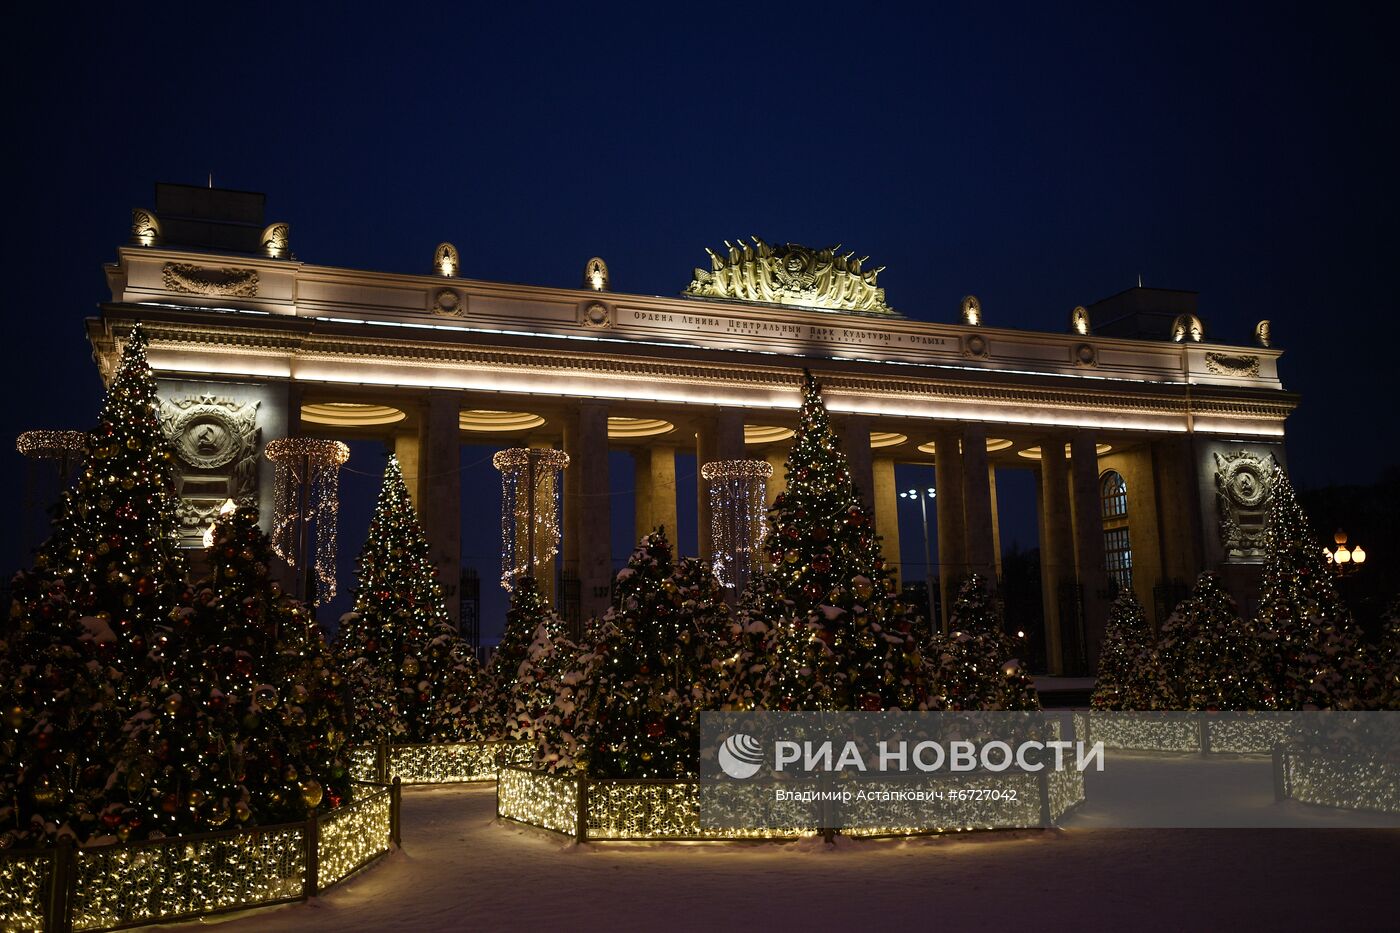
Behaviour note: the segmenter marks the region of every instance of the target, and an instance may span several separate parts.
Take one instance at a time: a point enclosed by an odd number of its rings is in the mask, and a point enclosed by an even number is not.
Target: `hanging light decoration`
[[[558,473],[569,465],[569,456],[562,451],[545,448],[511,448],[495,453],[492,464],[502,473],[501,546],[501,584],[506,591],[511,591],[517,578],[524,576],[539,577],[539,568],[549,563],[557,552],[560,539],[558,520]]]
[[[16,448],[22,455],[33,459],[75,460],[82,456],[88,432],[73,430],[31,430],[22,433],[17,437]]]
[[[701,470],[702,478],[709,483],[713,569],[716,576],[725,587],[742,589],[749,581],[759,554],[764,534],[766,481],[773,473],[773,466],[764,460],[725,460],[706,463]]]
[[[276,465],[272,541],[273,550],[292,567],[315,567],[315,604],[321,605],[330,601],[337,591],[335,579],[339,468],[349,459],[349,447],[342,442],[318,438],[290,437],[270,441],[265,448],[265,456]],[[310,544],[310,528],[314,521],[316,532],[314,558]]]

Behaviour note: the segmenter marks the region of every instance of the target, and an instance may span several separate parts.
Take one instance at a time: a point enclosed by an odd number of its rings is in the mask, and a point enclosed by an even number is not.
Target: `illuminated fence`
[[[1114,712],[1102,714],[1075,713],[1075,733],[1087,742],[1102,742],[1106,748],[1134,751],[1266,755],[1284,738],[1288,714],[1264,713],[1232,713],[1220,715],[1207,712]]]
[[[358,780],[386,782],[395,777],[407,785],[455,784],[497,780],[499,762],[510,760],[525,747],[520,743],[495,741],[476,743],[381,744],[357,747],[351,751],[351,773]]]
[[[1400,769],[1395,762],[1379,760],[1363,755],[1346,758],[1279,747],[1275,750],[1273,760],[1276,796],[1281,800],[1292,799],[1305,803],[1343,809],[1400,813]]]
[[[581,776],[550,773],[504,763],[497,786],[497,817],[573,836],[576,841],[775,839],[793,838],[818,832],[816,825],[795,825],[789,828],[705,828],[700,823],[700,787],[696,781],[650,780],[590,780]],[[1050,826],[1084,801],[1083,775],[1077,771],[1045,772],[996,775],[995,780],[1009,790],[1015,789],[1023,810],[1014,817],[1023,826]],[[957,808],[961,818],[950,816],[944,825],[915,824],[867,829],[842,830],[848,835],[871,836],[909,835],[1002,827],[983,824],[961,803]]]
[[[81,848],[65,842],[52,849],[0,853],[0,929],[7,931],[97,931],[186,919],[304,899],[345,878],[377,859],[399,843],[399,786],[367,786],[352,804],[302,822]]]

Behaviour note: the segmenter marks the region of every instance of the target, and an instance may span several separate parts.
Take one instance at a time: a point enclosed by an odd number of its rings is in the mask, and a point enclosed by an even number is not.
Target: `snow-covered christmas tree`
[[[1004,628],[999,612],[980,576],[974,573],[964,580],[950,615],[949,634],[934,637],[929,654],[938,695],[947,708],[958,710],[1039,710],[1040,702],[1033,683]]]
[[[1131,587],[1121,587],[1111,609],[1100,651],[1096,685],[1090,701],[1093,709],[1109,711],[1153,709],[1159,697],[1159,674],[1157,670],[1156,641],[1152,628]]]
[[[1363,640],[1333,582],[1332,575],[1285,471],[1275,466],[1265,533],[1265,560],[1257,628],[1265,643],[1265,672],[1273,685],[1279,709],[1354,709],[1362,707],[1368,673]]]
[[[774,626],[770,655],[774,675],[765,690],[767,702],[795,709],[915,709],[927,706],[930,699],[915,635],[922,627],[915,613],[897,599],[870,515],[862,504],[815,380],[804,372],[800,421],[788,463],[788,489],[774,500],[764,547],[773,566],[769,578],[783,613]]]
[[[1191,592],[1163,625],[1158,651],[1162,674],[1156,708],[1182,710],[1257,710],[1274,708],[1274,697],[1262,664],[1260,642],[1253,627],[1241,619],[1233,599],[1224,590],[1217,574],[1205,572],[1199,576]]]
[[[539,667],[532,674],[532,682],[521,683],[522,665],[546,645],[552,646],[565,640],[566,623],[546,602],[534,578],[526,576],[515,579],[502,638],[491,658],[485,681],[489,687],[489,733],[503,736],[515,719],[521,700],[519,690],[538,686]]]
[[[563,678],[559,729],[540,750],[541,762],[549,767],[572,766],[594,777],[631,778],[670,778],[695,773],[698,767],[698,711],[714,702],[705,692],[703,660],[709,649],[699,647],[711,630],[705,616],[715,608],[692,586],[695,569],[674,566],[670,543],[661,529],[643,538],[616,579],[613,605],[595,628],[595,640]],[[718,586],[707,591],[718,600]]]
[[[147,339],[139,325],[130,334],[85,451],[85,463],[73,489],[64,494],[52,536],[36,556],[36,571],[63,579],[69,598],[79,613],[117,636],[104,645],[117,672],[125,673],[143,664],[152,627],[165,621],[184,588],[185,563],[178,547],[173,452],[158,423],[156,381],[146,358]]]
[[[462,699],[463,691],[477,692],[482,677],[474,657],[450,623],[442,590],[428,552],[428,545],[396,457],[391,455],[358,567],[358,585],[353,611],[342,617],[337,642],[338,654],[351,689],[354,729],[357,739],[408,742],[477,739],[472,712],[480,698]]]
[[[184,605],[157,631],[149,658],[152,673],[125,728],[126,741],[117,752],[109,804],[102,816],[120,839],[207,831],[230,825],[286,822],[305,818],[309,811],[337,806],[349,799],[351,788],[342,753],[347,737],[347,719],[341,682],[320,631],[303,605],[287,596],[270,574],[272,551],[253,507],[222,513],[213,529],[208,561],[212,575],[194,585]]]
[[[120,740],[122,724],[141,684],[153,633],[164,622],[184,591],[184,562],[177,548],[172,453],[156,419],[156,382],[146,358],[146,339],[139,325],[130,334],[95,427],[88,435],[82,472],[60,501],[52,535],[36,555],[34,571],[17,576],[0,654],[0,707],[6,715],[0,738],[0,833],[14,842],[45,842],[60,834],[85,839],[104,830],[97,818],[104,807],[111,754]]]

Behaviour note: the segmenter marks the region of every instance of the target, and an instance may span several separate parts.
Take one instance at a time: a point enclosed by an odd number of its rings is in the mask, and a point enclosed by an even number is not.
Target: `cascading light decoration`
[[[711,514],[711,536],[714,573],[726,588],[742,589],[750,578],[757,562],[766,528],[765,517],[766,480],[773,474],[773,466],[764,460],[724,460],[703,464],[701,477],[709,483],[709,498]]]
[[[330,601],[336,593],[336,551],[339,469],[349,458],[349,447],[342,442],[318,438],[289,437],[270,441],[265,448],[265,456],[276,465],[272,549],[292,567],[303,566],[313,561],[309,539],[310,525],[315,524],[314,566],[316,583],[315,603],[319,606]]]
[[[501,545],[502,569],[501,584],[506,591],[511,591],[517,578],[523,576],[541,577],[540,568],[550,562],[557,552],[560,539],[558,519],[558,473],[569,465],[569,456],[562,451],[545,448],[512,448],[496,452],[492,463],[502,474]]]

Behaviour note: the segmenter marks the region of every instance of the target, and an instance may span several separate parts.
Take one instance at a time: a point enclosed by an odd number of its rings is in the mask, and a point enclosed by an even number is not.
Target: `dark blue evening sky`
[[[980,295],[989,324],[1063,331],[1068,310],[1136,283],[1197,290],[1209,337],[1243,342],[1257,319],[1272,318],[1287,387],[1305,395],[1289,426],[1291,464],[1305,485],[1372,477],[1400,457],[1392,426],[1396,333],[1395,29],[1384,4],[1240,7],[1118,4],[1070,13],[1047,4],[911,11],[868,4],[453,5],[137,5],[24,4],[8,14],[3,60],[10,188],[4,233],[7,397],[2,436],[33,427],[88,426],[101,397],[81,322],[106,295],[100,267],[127,237],[131,207],[150,204],[157,179],[267,191],[270,219],[290,221],[295,254],[314,263],[425,272],[435,243],[455,242],[469,277],[573,287],[588,256],[607,258],[616,290],[671,295],[683,288],[707,245],[749,234],[822,246],[840,242],[881,264],[890,304],[914,318],[953,321],[962,294]],[[25,465],[13,450],[0,456],[2,488],[19,490]],[[18,541],[4,540],[4,565],[20,561]],[[357,551],[364,530],[347,528],[344,550]]]

